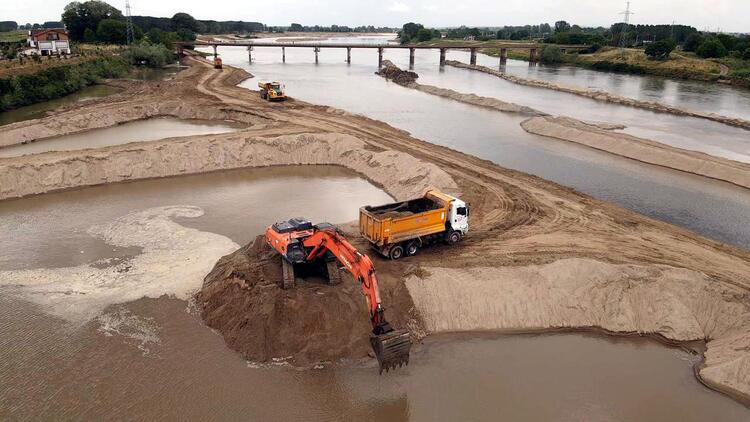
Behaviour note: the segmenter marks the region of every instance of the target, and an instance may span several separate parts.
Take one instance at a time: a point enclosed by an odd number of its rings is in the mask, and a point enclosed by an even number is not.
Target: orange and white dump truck
[[[410,256],[416,254],[420,248],[439,242],[454,244],[459,242],[468,232],[469,206],[462,200],[436,190],[430,190],[421,198],[377,206],[360,207],[359,225],[361,233],[381,255],[394,259],[398,259],[405,255]]]

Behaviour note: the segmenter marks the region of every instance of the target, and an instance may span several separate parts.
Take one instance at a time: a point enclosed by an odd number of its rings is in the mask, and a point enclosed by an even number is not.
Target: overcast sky
[[[189,13],[199,19],[259,21],[269,25],[288,25],[293,22],[309,25],[349,25],[400,26],[410,20],[430,26],[493,26],[550,23],[561,19],[584,26],[608,26],[622,18],[619,13],[625,10],[625,1],[613,0],[339,0],[131,0],[132,14],[168,17],[179,11]],[[630,22],[649,24],[676,22],[714,31],[718,28],[726,32],[750,32],[750,0],[635,0],[630,3],[634,13]],[[68,0],[1,0],[0,5],[0,20],[16,20],[19,24],[58,20]],[[125,0],[108,2],[124,12]]]

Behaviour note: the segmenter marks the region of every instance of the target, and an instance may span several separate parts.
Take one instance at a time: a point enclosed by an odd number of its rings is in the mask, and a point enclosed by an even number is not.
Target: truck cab
[[[463,201],[452,196],[453,200],[451,203],[449,217],[449,221],[452,229],[461,233],[462,237],[467,234],[469,226],[468,220],[469,214],[469,206]]]

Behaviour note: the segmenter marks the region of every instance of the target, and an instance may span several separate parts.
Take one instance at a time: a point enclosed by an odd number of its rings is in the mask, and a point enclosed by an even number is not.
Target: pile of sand
[[[750,164],[735,161],[699,152],[674,147],[657,142],[622,133],[612,131],[607,127],[585,123],[575,119],[564,117],[535,117],[520,123],[527,132],[580,144],[624,157],[648,163],[724,181],[750,189]]]
[[[250,361],[263,362],[282,359],[296,365],[306,365],[322,361],[333,361],[343,358],[364,358],[370,349],[369,340],[370,324],[365,300],[357,284],[349,277],[343,277],[344,282],[335,286],[327,285],[324,279],[298,279],[295,288],[286,290],[280,289],[281,273],[280,256],[259,236],[256,241],[220,259],[211,272],[207,275],[202,289],[195,297],[206,325],[218,330],[229,347],[239,352]]]
[[[339,165],[353,170],[379,186],[386,186],[389,194],[398,199],[420,196],[423,192],[432,187],[455,193],[458,188],[450,176],[437,165],[419,160],[405,153],[396,151],[374,151],[365,147],[363,142],[349,135],[324,133],[261,137],[243,132],[213,135],[205,135],[149,142],[127,144],[91,150],[52,152],[26,156],[0,159],[0,199],[19,197],[76,187],[150,178],[201,173],[218,170],[279,165]]]

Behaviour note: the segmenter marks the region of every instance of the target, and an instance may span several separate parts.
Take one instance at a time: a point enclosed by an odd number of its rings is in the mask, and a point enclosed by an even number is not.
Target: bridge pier
[[[535,62],[537,59],[537,49],[535,48],[531,48],[530,51],[529,61],[531,62]]]
[[[383,57],[383,49],[384,48],[380,47],[378,49],[378,68],[382,67]]]
[[[415,60],[415,48],[410,48],[409,59],[409,68],[412,69],[414,68]]]
[[[211,46],[213,47],[213,55],[215,59],[217,56],[217,48],[218,46],[216,45]]]
[[[441,67],[445,65],[446,56],[446,52],[447,48],[441,48],[439,49],[440,53],[440,59],[439,63]]]
[[[282,53],[282,63],[285,63],[285,47],[281,47]]]
[[[477,51],[477,49],[475,48],[471,48],[470,51],[470,64],[472,65],[476,65]]]
[[[507,61],[507,48],[501,48],[500,51],[500,58],[501,62],[503,62]]]
[[[320,50],[320,48],[318,47],[313,47],[315,55],[315,64],[318,64],[318,54]]]
[[[351,47],[348,47],[346,48],[347,52],[346,62],[349,64],[351,64]]]

